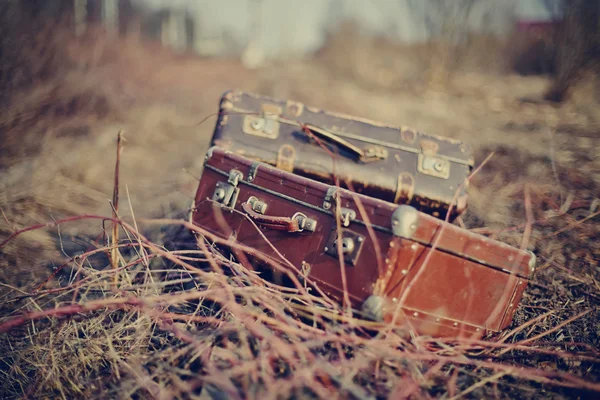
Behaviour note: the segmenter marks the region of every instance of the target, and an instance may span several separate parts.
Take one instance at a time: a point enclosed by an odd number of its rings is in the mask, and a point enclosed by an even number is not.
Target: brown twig
[[[113,216],[113,220],[118,220],[119,200],[119,175],[120,161],[122,150],[122,131],[119,131],[117,137],[117,146],[115,167],[114,176],[113,196],[112,200]],[[117,247],[118,239],[118,231],[119,225],[115,222],[113,222],[112,235],[111,240],[112,244],[111,255],[111,266],[114,271],[118,268],[119,252]],[[119,279],[116,273],[113,278],[113,284],[116,285]]]
[[[16,227],[15,226],[11,224],[4,211],[2,207],[0,207],[0,211],[7,225],[13,232],[16,231]]]

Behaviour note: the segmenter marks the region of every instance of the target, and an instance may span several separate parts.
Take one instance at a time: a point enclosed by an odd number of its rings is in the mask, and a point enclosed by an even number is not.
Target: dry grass
[[[9,396],[25,393],[31,396],[131,397],[138,396],[189,398],[211,391],[232,398],[308,398],[312,397],[357,398],[410,396],[419,398],[428,393],[471,393],[481,397],[486,387],[495,389],[501,398],[520,388],[541,386],[544,390],[567,394],[564,387],[600,391],[600,386],[577,376],[593,374],[600,355],[594,348],[598,336],[586,343],[575,343],[565,339],[565,331],[582,322],[584,316],[598,313],[589,308],[570,319],[579,308],[574,306],[529,313],[521,311],[517,319],[525,317],[530,321],[515,323],[512,330],[491,341],[441,341],[419,336],[407,343],[403,332],[385,329],[373,337],[369,332],[377,331],[377,325],[357,318],[342,317],[340,309],[323,308],[321,299],[302,293],[299,289],[278,287],[251,270],[232,262],[211,244],[224,242],[197,227],[174,221],[122,221],[121,260],[119,270],[92,268],[93,259],[110,249],[99,245],[100,252],[93,251],[74,257],[61,272],[66,282],[60,289],[45,289],[42,285],[29,293],[13,294],[10,300],[13,310],[0,324],[6,355],[4,389]],[[168,251],[149,241],[135,229],[138,224],[178,224],[202,234],[208,242],[199,242],[206,250]],[[102,217],[88,216],[80,218],[98,222]],[[112,280],[118,272],[119,284],[115,287]],[[524,308],[534,306],[528,297]],[[553,326],[557,319],[564,323]]]
[[[559,108],[522,100],[545,91],[546,79],[475,72],[454,72],[451,84],[440,90],[418,77],[419,65],[393,66],[371,77],[368,64],[356,74],[339,74],[340,65],[357,65],[335,49],[313,61],[270,65],[252,75],[233,62],[176,57],[132,41],[109,42],[101,37],[83,44],[68,42],[74,67],[19,92],[1,114],[3,142],[0,243],[15,232],[37,224],[50,224],[16,236],[0,247],[2,387],[3,397],[170,398],[341,398],[465,397],[486,398],[592,397],[600,391],[600,332],[598,328],[600,293],[600,247],[598,125],[600,114],[591,94],[583,88]],[[525,294],[512,326],[505,332],[484,342],[444,342],[420,336],[407,342],[399,331],[380,334],[361,319],[348,320],[307,304],[321,300],[275,285],[263,275],[230,260],[212,246],[199,250],[180,220],[150,220],[184,214],[194,192],[213,122],[197,123],[216,110],[219,93],[233,86],[397,124],[407,124],[470,142],[480,163],[493,150],[495,154],[472,182],[470,209],[464,221],[468,228],[515,245],[522,241],[529,208],[534,218],[529,245],[539,257],[538,273]],[[121,161],[119,285],[115,286],[108,245],[117,131],[124,129],[126,141]],[[399,60],[404,48],[384,45],[356,51],[373,59]],[[386,89],[386,79],[397,83]]]
[[[76,42],[70,34],[58,30],[48,40],[48,48],[59,47],[65,58],[62,71],[46,76],[38,72],[31,84],[14,93],[0,115],[0,129],[3,139],[0,143],[0,205],[7,219],[0,224],[0,235],[8,235],[14,226],[18,228],[70,215],[86,213],[111,213],[109,201],[112,189],[111,170],[114,164],[114,144],[118,130],[124,130],[127,157],[123,163],[122,177],[131,193],[131,201],[136,210],[146,216],[174,215],[189,205],[197,181],[191,171],[197,174],[201,159],[197,156],[206,150],[211,129],[210,124],[199,125],[214,105],[214,99],[229,88],[225,77],[231,74],[233,82],[246,79],[246,73],[237,73],[238,67],[226,63],[216,73],[211,63],[180,56],[176,58],[166,51],[132,38],[114,41],[96,29]],[[0,256],[7,265],[27,266],[23,268],[2,268],[0,275],[2,281],[28,286],[46,273],[48,264],[60,263],[63,257],[62,251],[56,244],[57,231],[29,233],[6,247]],[[78,224],[61,233],[76,240],[75,244],[66,243],[67,251],[75,250],[91,234],[84,224]],[[34,60],[47,55],[46,50],[39,54],[32,50],[28,57]],[[8,59],[2,62],[14,62],[18,67],[25,61]],[[202,85],[208,80],[213,85],[207,88]]]
[[[163,389],[174,395],[179,390],[193,390],[190,386],[173,383],[190,373],[184,357],[210,351],[225,356],[221,368],[218,358],[201,369],[204,374],[194,386],[214,383],[222,392],[241,385],[245,394],[252,386],[257,395],[277,392],[285,395],[295,388],[324,386],[321,396],[331,396],[326,390],[350,390],[363,399],[373,392],[386,396],[401,382],[412,390],[455,390],[459,378],[468,381],[468,367],[474,366],[494,374],[490,382],[512,387],[510,377],[577,387],[594,386],[560,373],[534,369],[521,370],[510,367],[510,359],[528,363],[536,357],[553,360],[555,368],[566,359],[573,365],[588,367],[597,361],[597,353],[592,346],[597,343],[597,333],[591,332],[590,344],[564,341],[564,327],[590,313],[590,308],[570,319],[578,307],[551,308],[541,305],[544,311],[525,315],[526,322],[494,341],[486,343],[442,343],[421,337],[408,344],[396,332],[372,339],[357,330],[365,321],[322,321],[315,326],[311,319],[298,319],[308,311],[309,315],[319,310],[302,305],[311,300],[295,291],[281,291],[249,270],[213,252],[194,251],[184,253],[166,252],[138,235],[131,223],[123,226],[130,236],[121,246],[139,245],[138,249],[126,251],[121,269],[126,271],[118,288],[112,287],[113,270],[99,271],[86,265],[92,254],[83,254],[68,264],[68,283],[59,291],[37,291],[15,299],[32,303],[25,308],[33,310],[24,316],[5,320],[1,330],[17,329],[31,320],[44,320],[51,315],[69,318],[64,322],[34,325],[27,330],[36,329],[35,340],[30,335],[9,337],[10,347],[14,350],[24,345],[23,356],[9,368],[19,384],[24,384],[22,372],[32,368],[53,378],[38,390],[57,390],[72,394],[82,387],[91,387],[86,380],[104,377],[103,387],[123,386],[157,395]],[[52,354],[74,351],[76,339],[58,347],[46,342],[56,336],[71,335],[74,324],[86,339],[79,370],[87,372],[74,383],[69,379],[73,357],[57,357]],[[148,351],[151,339],[158,340],[165,331],[173,333],[178,340],[150,350],[150,360],[171,360],[157,366],[159,373],[139,363],[136,345],[121,352],[114,350],[123,341],[135,337],[143,339],[143,350]],[[263,381],[279,372],[261,364],[274,351],[286,360],[280,372],[289,378],[283,381]],[[365,384],[357,388],[344,366],[355,372],[355,379],[380,362],[382,382],[370,375]],[[216,274],[185,264],[192,257],[211,257]],[[159,271],[175,262],[184,265],[201,287],[189,285],[189,273],[177,274],[175,270]],[[223,348],[214,342],[228,332],[234,335],[232,347]],[[192,288],[165,296],[165,285],[180,286],[184,283]],[[43,360],[69,360],[69,366],[46,366]],[[314,356],[316,350],[335,353],[334,360]],[[452,367],[456,381],[450,380],[446,369],[438,369],[439,363]],[[488,357],[504,359],[502,364],[481,360],[482,353]],[[147,317],[157,326],[149,336]],[[207,301],[219,303],[221,310],[205,306]],[[111,374],[100,374],[98,366],[107,366]],[[562,350],[563,345],[579,350],[575,354]],[[187,322],[183,325],[167,326],[171,320]],[[143,376],[128,376],[126,370],[138,371]],[[54,309],[48,305],[61,300],[63,304]],[[268,345],[285,338],[274,350]],[[553,317],[565,323],[553,326]],[[252,341],[263,339],[264,348]],[[335,386],[344,376],[346,385]],[[227,279],[219,267],[229,270]],[[337,349],[336,346],[349,346],[352,350]],[[239,383],[236,378],[243,379],[249,387]],[[476,390],[466,385],[463,390]],[[97,328],[88,331],[88,324]]]

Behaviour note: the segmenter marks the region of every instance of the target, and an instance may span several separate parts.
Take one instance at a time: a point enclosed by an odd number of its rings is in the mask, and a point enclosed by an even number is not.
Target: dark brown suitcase
[[[396,312],[395,323],[408,323],[417,333],[434,336],[481,336],[488,332],[496,332],[508,326],[534,269],[536,260],[534,254],[476,234],[418,211],[411,206],[394,204],[308,179],[235,154],[213,146],[208,153],[190,217],[193,224],[222,239],[230,239],[264,253],[267,257],[294,271],[339,302],[344,298],[343,270],[346,278],[346,292],[353,307],[372,319],[389,322]],[[340,218],[341,236],[338,242],[336,215]],[[287,259],[291,264],[284,263],[277,252]],[[343,255],[344,265],[338,255],[338,250]]]
[[[455,200],[449,220],[463,213],[467,206],[467,178],[473,167],[474,161],[470,147],[460,141],[424,133],[411,128],[389,126],[365,119],[315,109],[298,102],[277,100],[239,91],[229,91],[221,98],[219,114],[211,144],[227,149],[251,159],[264,162],[284,170],[328,184],[334,184],[334,168],[330,151],[336,153],[335,173],[340,179],[341,186],[366,195],[399,204],[407,204],[441,219],[445,218],[450,204]]]

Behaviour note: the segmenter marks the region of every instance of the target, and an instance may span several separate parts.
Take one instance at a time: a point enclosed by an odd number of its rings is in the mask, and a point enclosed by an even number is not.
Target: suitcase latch
[[[341,233],[341,245],[343,257],[345,262],[353,266],[355,266],[364,242],[364,236],[344,228]],[[325,253],[335,258],[339,258],[338,251],[338,237],[337,230],[333,230],[324,250]]]
[[[243,178],[243,174],[239,171],[235,170],[231,170],[227,182],[218,182],[215,187],[215,190],[213,194],[212,200],[220,203],[224,205],[225,207],[234,208],[239,194],[239,188],[237,187],[239,180]]]
[[[246,115],[243,122],[242,130],[246,134],[263,137],[271,139],[276,139],[279,135],[280,124],[278,120],[282,110],[278,107],[265,104],[263,106],[261,115]]]
[[[418,172],[428,175],[444,179],[448,179],[450,175],[450,162],[447,160],[439,158],[434,156],[423,154],[422,153],[418,155],[418,167],[417,165]]]

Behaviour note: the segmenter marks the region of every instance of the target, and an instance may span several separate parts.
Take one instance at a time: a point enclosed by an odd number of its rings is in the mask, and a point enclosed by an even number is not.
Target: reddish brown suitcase
[[[533,254],[471,232],[418,211],[411,206],[394,204],[314,181],[235,154],[213,146],[208,152],[191,217],[193,223],[224,239],[228,238],[261,251],[270,258],[281,263],[281,258],[256,230],[257,225],[273,246],[310,281],[335,300],[343,301],[344,289],[339,251],[343,254],[347,294],[353,306],[374,320],[389,321],[397,310],[395,321],[408,323],[418,333],[435,336],[481,336],[487,332],[496,332],[508,326],[535,267],[535,258]],[[338,242],[336,216],[340,219],[342,237]]]
[[[353,191],[394,203],[411,205],[418,210],[445,219],[450,203],[455,202],[450,216],[450,220],[463,213],[467,206],[467,185],[465,181],[472,169],[474,161],[470,147],[457,140],[423,133],[408,127],[393,127],[365,119],[319,110],[298,102],[277,100],[236,90],[225,93],[221,99],[219,114],[211,143],[249,158],[267,163],[281,169],[328,184],[334,184],[333,176],[334,168],[331,155],[321,146],[327,144],[328,150],[337,152],[335,171],[342,187],[350,187],[344,182],[349,181]]]

